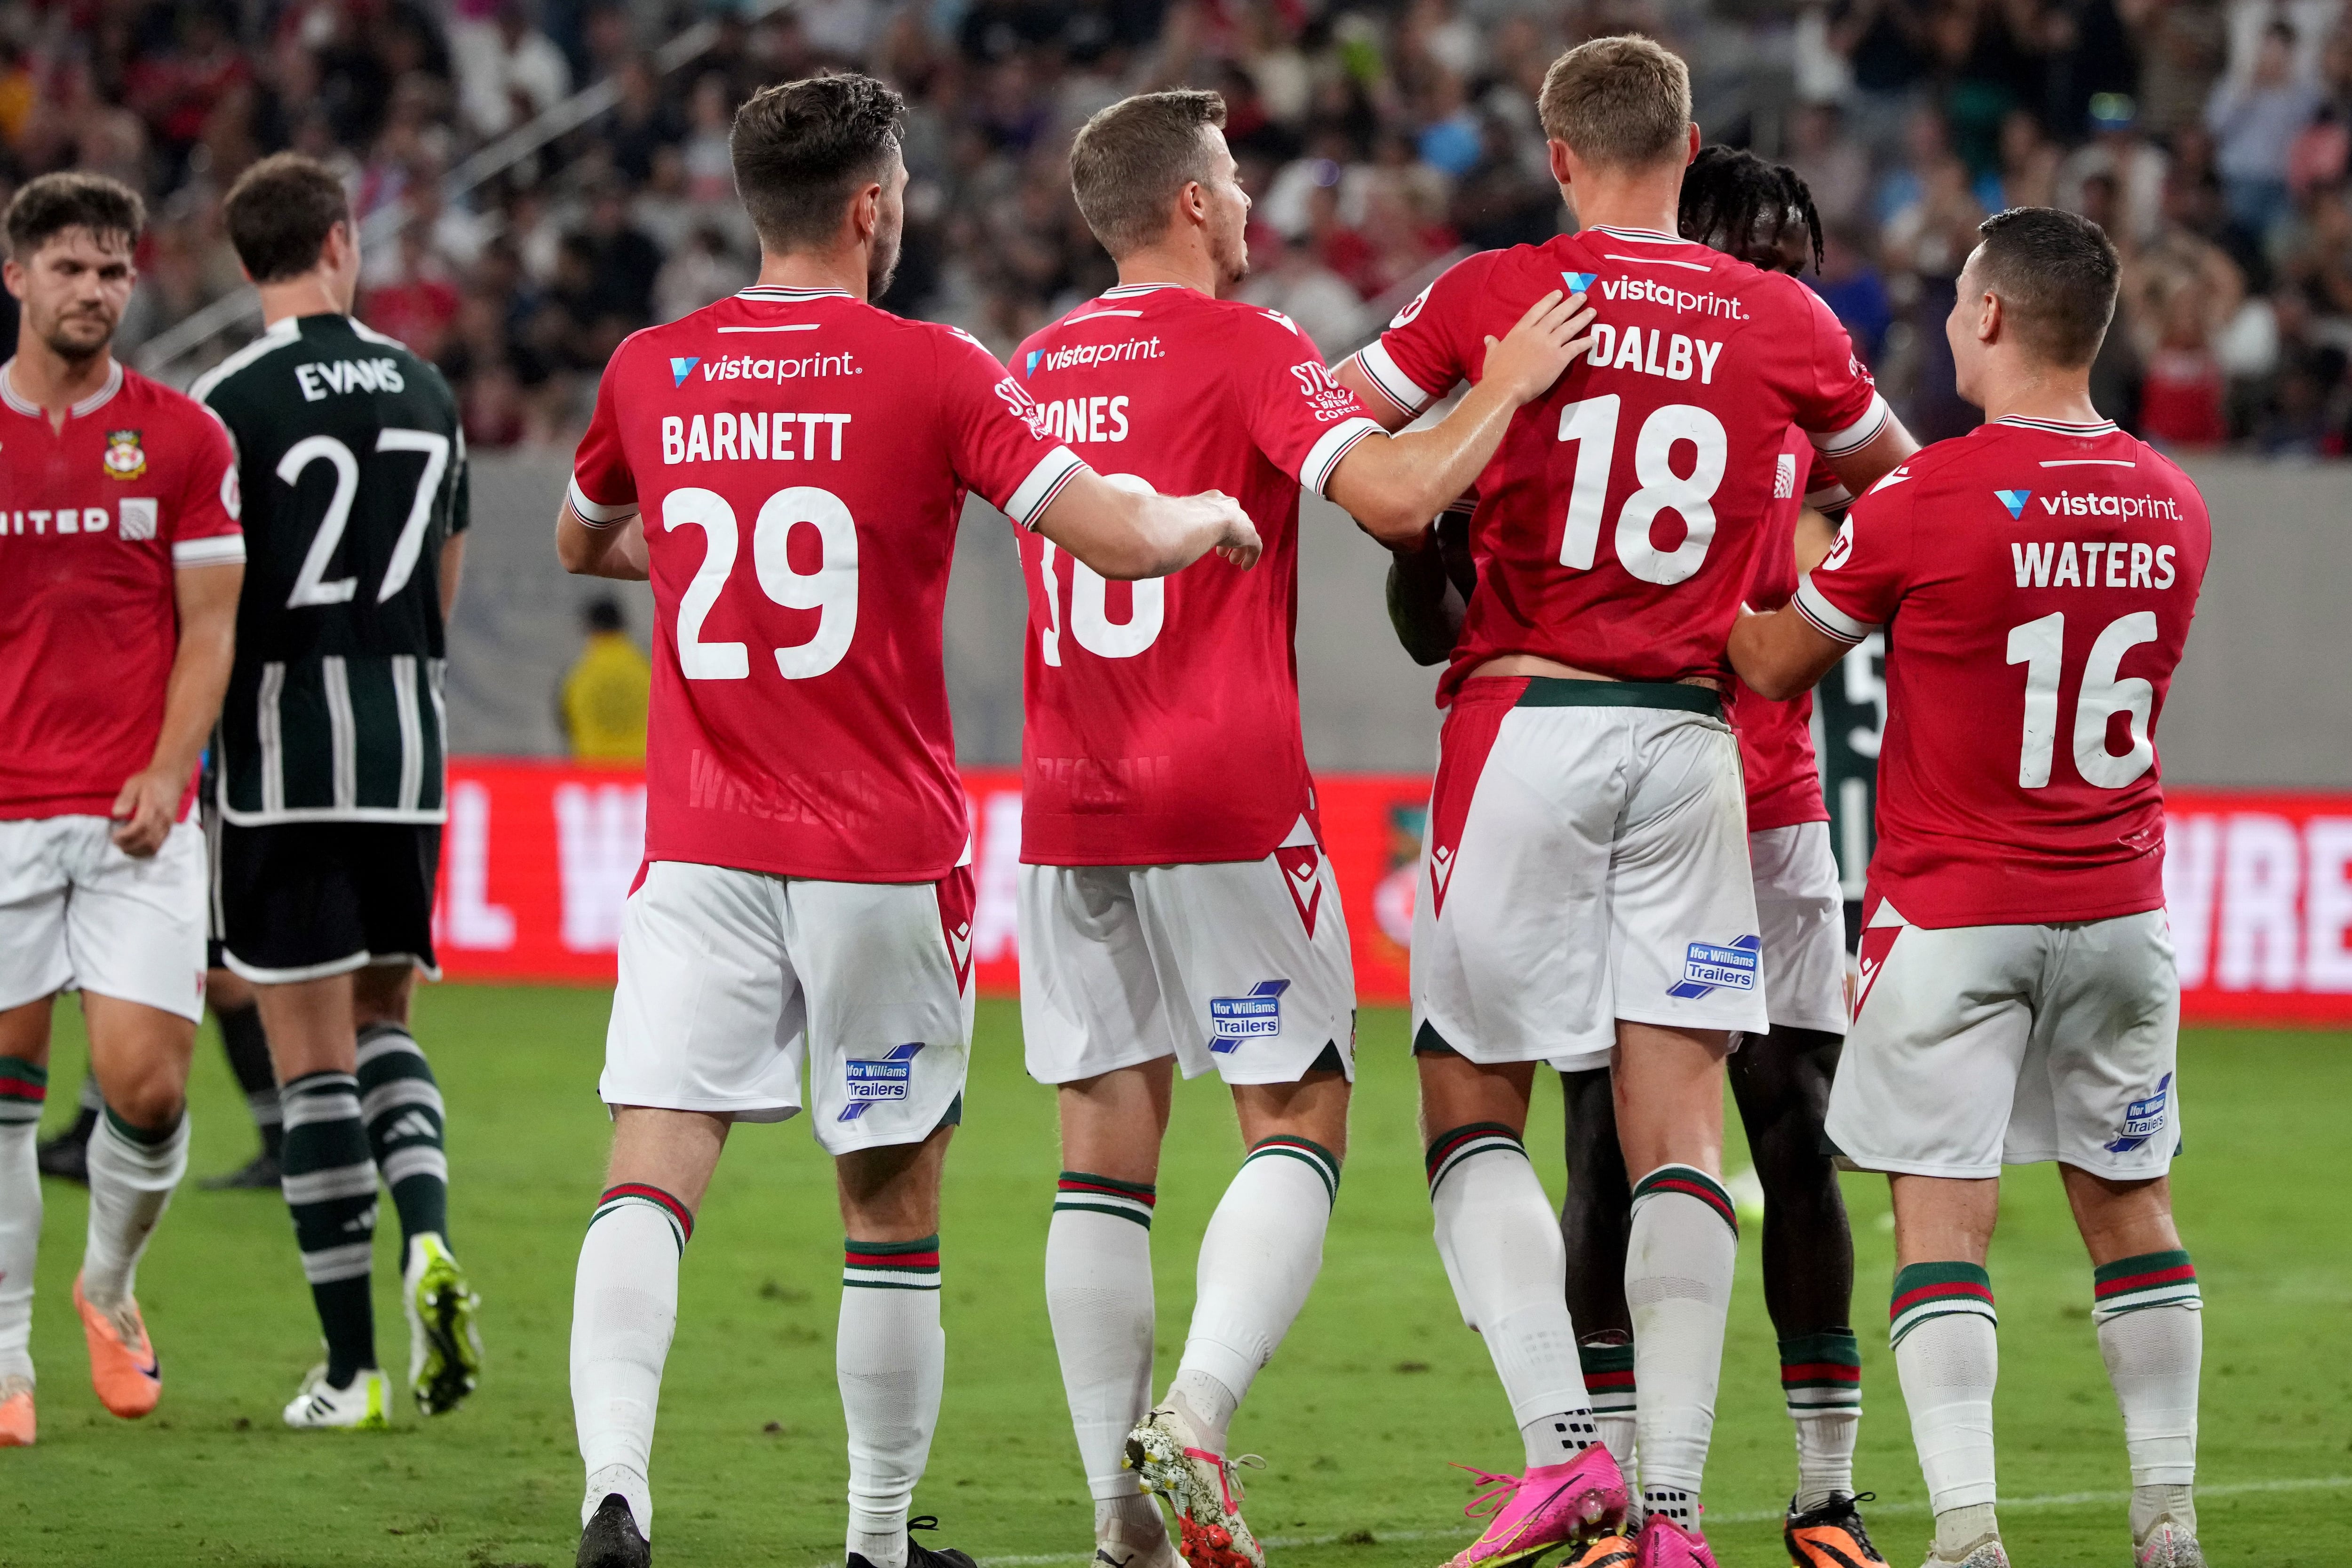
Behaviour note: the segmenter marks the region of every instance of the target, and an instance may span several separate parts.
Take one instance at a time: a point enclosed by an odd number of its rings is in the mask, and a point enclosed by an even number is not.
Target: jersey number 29
[[[772,650],[778,668],[786,679],[805,679],[824,674],[839,664],[850,647],[857,621],[858,542],[854,521],[845,503],[834,493],[814,487],[793,487],[775,492],[761,506],[753,526],[752,552],[755,577],[767,598],[782,607],[819,611],[818,626],[808,642]],[[736,511],[725,498],[705,488],[686,488],[668,492],[662,503],[662,523],[667,531],[690,525],[702,529],[707,542],[705,555],[680,600],[676,635],[680,669],[687,679],[744,679],[750,676],[748,648],[740,641],[704,642],[699,632],[731,575],[740,546]],[[790,563],[787,542],[795,525],[814,525],[822,545],[821,562],[814,572],[800,573]]]

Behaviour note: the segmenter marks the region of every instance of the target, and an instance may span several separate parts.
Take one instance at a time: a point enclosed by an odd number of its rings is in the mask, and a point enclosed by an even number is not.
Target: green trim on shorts
[[[1633,707],[1685,710],[1720,719],[1724,711],[1722,695],[1712,688],[1673,682],[1619,681],[1538,676],[1526,678],[1528,686],[1514,706],[1522,708],[1598,707]]]

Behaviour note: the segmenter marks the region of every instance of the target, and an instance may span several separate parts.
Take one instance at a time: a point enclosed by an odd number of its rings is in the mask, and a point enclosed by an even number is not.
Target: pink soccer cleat
[[[1604,1447],[1596,1443],[1569,1463],[1533,1468],[1523,1476],[1490,1473],[1460,1465],[1490,1485],[1463,1511],[1472,1519],[1492,1514],[1483,1533],[1445,1566],[1449,1568],[1508,1568],[1531,1563],[1553,1549],[1606,1532],[1622,1521],[1628,1506],[1627,1489],[1617,1466]]]
[[[1718,1568],[1703,1533],[1695,1529],[1687,1529],[1654,1512],[1646,1518],[1636,1544],[1635,1568]]]

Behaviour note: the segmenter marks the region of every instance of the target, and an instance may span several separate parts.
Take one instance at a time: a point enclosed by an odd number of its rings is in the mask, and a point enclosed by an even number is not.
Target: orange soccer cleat
[[[30,1447],[36,1442],[37,1427],[33,1384],[26,1378],[11,1377],[0,1380],[0,1447]]]
[[[91,1383],[102,1405],[117,1416],[133,1420],[153,1411],[161,1397],[160,1367],[135,1300],[127,1296],[111,1310],[101,1310],[86,1300],[79,1274],[73,1286],[73,1300],[82,1321],[90,1358]]]

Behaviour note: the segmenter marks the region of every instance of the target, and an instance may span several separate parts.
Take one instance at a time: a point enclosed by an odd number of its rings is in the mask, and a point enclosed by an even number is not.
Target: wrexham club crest
[[[109,432],[107,447],[103,459],[104,471],[110,478],[126,481],[140,478],[145,472],[146,459],[142,442],[142,431],[135,429],[121,429]]]

